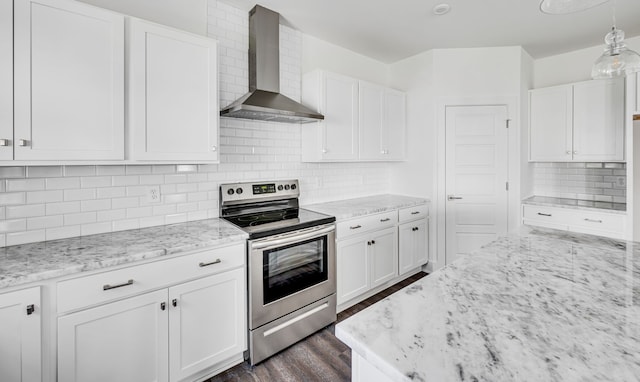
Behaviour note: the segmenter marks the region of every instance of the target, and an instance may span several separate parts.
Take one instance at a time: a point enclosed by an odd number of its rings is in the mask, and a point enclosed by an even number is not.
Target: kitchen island
[[[439,270],[337,325],[335,335],[352,348],[353,380],[426,381],[639,381],[640,375],[640,245],[596,236],[544,229],[525,229],[520,233],[502,237],[473,254]]]

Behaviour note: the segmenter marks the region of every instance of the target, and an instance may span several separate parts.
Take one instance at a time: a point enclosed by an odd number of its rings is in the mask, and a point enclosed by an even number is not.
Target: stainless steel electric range
[[[336,280],[335,217],[299,208],[299,184],[297,180],[225,184],[220,185],[220,216],[248,233],[250,238],[247,243],[248,289],[249,362],[253,365],[332,323],[336,321]]]

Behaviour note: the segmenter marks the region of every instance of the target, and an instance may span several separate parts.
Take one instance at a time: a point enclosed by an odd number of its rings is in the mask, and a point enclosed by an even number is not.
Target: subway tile
[[[76,177],[95,176],[97,172],[96,166],[91,166],[93,165],[87,166],[81,165],[75,166],[64,166],[64,177]]]
[[[15,192],[13,193],[0,193],[0,206],[14,205],[18,205],[25,204],[26,198],[26,196],[24,192]]]
[[[81,201],[81,210],[82,212],[110,210],[111,208],[111,199],[99,199],[95,200],[89,200]]]
[[[10,232],[14,232],[25,231],[27,228],[27,219],[10,219],[6,220],[0,221],[0,233],[5,234]]]
[[[152,174],[171,174],[176,172],[176,166],[174,165],[153,165],[152,168]]]
[[[185,183],[187,180],[186,174],[174,174],[172,175],[165,175],[164,178],[164,182],[168,184],[179,183]]]
[[[123,186],[138,185],[139,183],[139,176],[135,175],[128,175],[124,176],[114,176],[112,179],[112,185],[115,186]]]
[[[101,188],[108,187],[112,186],[112,178],[109,176],[91,176],[87,177],[81,177],[81,188]]]
[[[208,193],[206,192],[192,192],[188,194],[187,195],[187,201],[189,202],[193,202],[204,201],[208,199]]]
[[[122,220],[126,218],[126,211],[125,207],[120,209],[115,209],[100,211],[96,211],[96,220],[99,222]]]
[[[612,202],[613,200],[613,196],[603,195],[593,195],[593,200],[603,202]]]
[[[26,192],[26,202],[30,204],[59,202],[63,201],[63,195],[64,195],[62,190],[50,190],[46,191],[34,191]]]
[[[146,196],[149,186],[129,186],[127,187],[126,188],[126,194],[128,197],[139,196]]]
[[[159,174],[155,174],[157,175],[141,175],[139,178],[139,183],[142,185],[158,185],[163,183],[164,181],[164,176]]]
[[[97,220],[97,216],[96,212],[85,212],[69,214],[64,214],[64,226],[72,226],[86,224],[91,223],[95,223]]]
[[[109,187],[107,188],[101,188],[97,189],[97,197],[98,199],[109,198],[117,198],[126,196],[126,187]]]
[[[584,167],[589,168],[604,168],[603,163],[586,163],[584,166]]]
[[[126,168],[126,174],[129,175],[151,174],[151,166],[149,165],[127,165]]]
[[[56,215],[65,214],[76,213],[81,211],[81,203],[78,201],[73,201],[69,202],[46,203],[46,215]]]
[[[80,188],[80,177],[69,177],[67,178],[50,178],[46,179],[46,189],[51,190],[77,189]]]
[[[6,179],[6,192],[23,191],[37,191],[45,189],[45,179]]]
[[[189,212],[187,214],[188,221],[202,220],[208,218],[208,214],[207,210],[199,210],[195,211]]]
[[[6,207],[2,206],[1,208],[0,206],[0,219],[6,219]]]
[[[116,209],[125,208],[130,208],[137,207],[139,206],[139,202],[138,197],[126,197],[124,198],[116,198],[112,199],[112,208]]]
[[[28,178],[35,178],[56,177],[60,177],[63,175],[62,166],[26,166],[26,173]]]
[[[101,222],[97,223],[82,224],[80,227],[81,231],[81,235],[84,236],[102,233],[110,232],[112,228],[111,222]]]
[[[165,224],[165,220],[164,216],[152,216],[150,217],[141,217],[139,220],[139,224],[140,228],[157,226]]]
[[[618,203],[627,203],[626,197],[614,196],[613,198],[613,202]]]
[[[41,216],[45,215],[45,204],[36,204],[34,205],[6,206],[6,217],[9,219],[22,218],[38,216]]]
[[[46,229],[46,240],[53,240],[65,238],[76,237],[81,235],[81,225],[75,226],[66,226],[51,228]]]
[[[124,219],[126,220],[122,220],[114,221],[112,223],[112,230],[115,231],[120,231],[125,230],[136,229],[140,228],[138,219]]]
[[[180,173],[197,172],[198,168],[197,165],[177,165],[176,168],[176,172]]]
[[[178,213],[176,214],[166,215],[165,220],[166,224],[171,224],[182,223],[187,221],[187,214],[185,213]]]
[[[64,190],[64,200],[66,201],[87,200],[96,199],[96,189],[72,189],[70,190]]]
[[[26,223],[27,221],[27,229],[30,230],[44,229],[49,228],[58,227],[63,225],[63,215],[54,215],[52,216],[43,216],[37,217],[27,218]]]
[[[188,183],[184,184],[177,184],[176,187],[176,192],[179,193],[185,193],[194,192],[198,190],[198,184],[196,183]]]
[[[4,247],[7,246],[6,241],[6,234],[0,234],[0,247]]]
[[[197,201],[192,203],[183,203],[177,204],[177,212],[180,213],[190,212],[197,211],[198,209],[198,205]]]
[[[168,204],[177,203],[185,203],[187,200],[187,194],[181,193],[183,194],[173,194],[165,195],[161,198],[163,198],[163,202]]]
[[[0,167],[0,178],[24,178],[26,175],[26,168],[24,167]]]
[[[34,231],[28,231],[9,233],[6,234],[6,244],[7,246],[38,242],[45,240],[45,230],[36,230]]]
[[[625,164],[623,163],[604,163],[604,168],[620,169],[625,168]]]
[[[148,217],[153,216],[153,211],[152,207],[148,206],[142,206],[144,207],[127,208],[126,216],[129,220],[131,218],[135,218]]]
[[[96,175],[101,176],[114,176],[125,175],[126,171],[124,165],[109,165],[105,166],[96,166]]]

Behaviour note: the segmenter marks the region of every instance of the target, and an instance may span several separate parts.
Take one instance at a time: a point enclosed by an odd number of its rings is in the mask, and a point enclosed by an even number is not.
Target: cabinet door
[[[341,240],[337,242],[337,304],[339,305],[365,292],[369,289],[369,275],[370,265],[367,247],[367,240],[363,238],[352,238],[354,239]]]
[[[384,153],[384,159],[389,160],[401,160],[405,158],[406,148],[406,97],[405,93],[391,89],[385,89],[384,96],[384,107],[383,111],[384,127],[381,138],[381,149]]]
[[[416,265],[416,253],[415,226],[412,222],[401,224],[398,228],[399,251],[398,255],[399,263],[399,274],[403,274],[413,269]]]
[[[392,279],[398,275],[398,246],[396,228],[394,227],[377,232],[374,236],[369,247],[371,260],[371,288],[380,285]]]
[[[359,81],[359,119],[360,127],[359,131],[360,153],[360,159],[373,160],[378,160],[385,159],[385,152],[382,146],[383,133],[386,139],[386,131],[383,132],[384,93],[385,89],[380,86]]]
[[[613,79],[611,80],[595,80],[575,84],[573,90],[574,115],[573,120],[573,160],[583,162],[594,161],[598,162],[612,160],[624,160],[624,79]]]
[[[41,315],[40,290],[38,287],[0,295],[0,379],[4,382],[32,382],[41,381]],[[32,304],[34,309],[30,314],[27,309]]]
[[[565,85],[555,87],[532,90],[529,93],[529,161],[570,161],[572,157],[572,126],[573,122],[572,105],[572,85]]]
[[[167,291],[165,289],[60,317],[58,321],[58,380],[67,382],[94,381],[148,382],[157,381],[167,381],[168,339],[167,331],[168,321]]]
[[[331,161],[344,160],[356,160],[358,156],[358,84],[357,80],[344,76],[323,72],[323,86],[321,92],[321,112],[325,117],[324,121],[320,122],[322,129],[322,159]]]
[[[13,160],[13,57],[13,0],[0,0],[0,160]]]
[[[217,56],[216,41],[211,39],[132,18],[129,23],[128,47],[129,51],[129,112],[128,129],[132,140],[131,159],[141,160],[197,160],[216,161],[218,157],[218,123]]]
[[[428,221],[425,219],[415,221],[414,226],[416,229],[414,232],[415,247],[416,255],[415,259],[417,267],[428,263],[429,259],[429,250],[428,246],[429,228]]]
[[[170,368],[170,381],[179,381],[242,352],[246,349],[247,340],[245,288],[245,270],[241,268],[180,285],[169,289],[170,313],[169,318]]]
[[[65,0],[26,0],[15,2],[15,160],[107,160],[124,158],[124,16],[78,2]]]

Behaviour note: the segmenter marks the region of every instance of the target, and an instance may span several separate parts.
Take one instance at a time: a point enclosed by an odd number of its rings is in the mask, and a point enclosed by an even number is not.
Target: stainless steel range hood
[[[279,73],[279,14],[256,4],[249,14],[249,93],[221,110],[220,116],[247,119],[293,123],[306,123],[323,120],[324,116],[297,102],[279,93]]]

